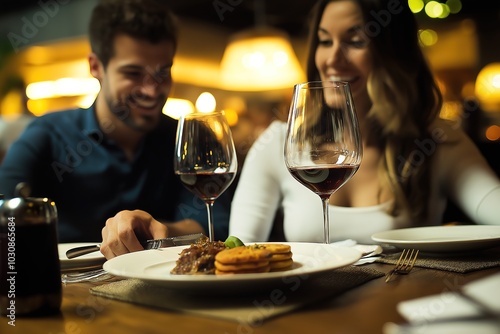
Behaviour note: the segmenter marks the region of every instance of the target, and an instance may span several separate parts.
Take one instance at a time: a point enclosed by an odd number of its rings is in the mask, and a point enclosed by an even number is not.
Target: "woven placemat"
[[[186,294],[184,290],[176,290],[134,279],[127,279],[91,288],[90,292],[95,295],[147,306],[211,317],[249,324],[257,323],[269,318],[284,314],[314,302],[320,301],[342,293],[376,278],[382,277],[385,273],[369,268],[348,266],[309,277],[298,277],[288,280],[288,284],[269,290],[250,295],[217,295],[215,290],[211,295],[204,295]]]
[[[500,266],[500,251],[497,249],[491,249],[477,252],[465,253],[453,253],[431,254],[420,252],[414,266],[419,267],[428,268],[460,273],[466,273]],[[395,264],[400,256],[401,252],[398,252],[378,258],[376,262],[388,264]]]

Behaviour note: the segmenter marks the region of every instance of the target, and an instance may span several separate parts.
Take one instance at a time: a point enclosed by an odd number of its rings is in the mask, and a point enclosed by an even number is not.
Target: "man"
[[[206,221],[205,205],[184,189],[173,172],[174,145],[177,122],[161,113],[172,86],[171,70],[177,43],[176,31],[171,14],[164,6],[153,0],[103,0],[92,11],[89,34],[92,52],[89,56],[90,73],[101,83],[101,90],[93,106],[87,110],[79,109],[47,114],[35,120],[12,147],[0,168],[0,193],[13,197],[15,186],[20,182],[27,182],[31,187],[33,197],[48,197],[55,201],[59,210],[59,242],[90,241],[103,237],[101,251],[108,258],[128,252],[142,249],[138,240],[199,232],[203,232],[203,226],[194,219]],[[227,233],[228,214],[220,210],[217,219],[216,238],[223,239]],[[220,200],[219,209],[224,205]]]

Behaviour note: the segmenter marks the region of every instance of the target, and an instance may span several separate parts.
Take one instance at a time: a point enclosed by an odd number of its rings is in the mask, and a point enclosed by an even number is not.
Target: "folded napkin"
[[[331,247],[351,247],[359,251],[362,256],[354,265],[361,265],[375,262],[383,251],[383,249],[380,245],[376,245],[358,244],[356,240],[350,239],[338,241],[330,244]]]
[[[482,334],[496,334],[500,333],[500,296],[500,272],[472,282],[466,285],[459,291],[444,292],[440,294],[416,299],[399,303],[397,307],[399,312],[409,323],[408,325],[386,324],[384,330],[385,334],[404,334],[423,333],[430,334],[434,333],[445,334],[469,333]]]
[[[225,295],[221,293],[214,292],[210,295],[198,295],[186,294],[184,290],[177,290],[159,286],[135,279],[128,279],[91,288],[90,292],[95,295],[133,303],[141,305],[161,308],[169,310],[194,314],[202,316],[213,317],[248,324],[258,323],[266,319],[286,313],[312,303],[317,302],[342,293],[376,278],[381,277],[385,274],[373,269],[348,266],[309,277],[303,280],[303,284],[284,285],[280,287],[250,295]]]
[[[421,267],[448,271],[460,273],[464,273],[496,267],[500,266],[500,250],[497,248],[494,249],[457,254],[453,253],[430,254],[420,253],[415,263],[415,267]],[[389,254],[376,259],[376,262],[388,264],[395,264],[399,258],[401,252],[396,252],[398,253]]]

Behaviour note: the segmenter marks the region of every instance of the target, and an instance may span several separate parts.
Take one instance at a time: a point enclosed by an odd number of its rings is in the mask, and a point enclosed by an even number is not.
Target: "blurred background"
[[[232,127],[239,155],[242,161],[254,140],[273,119],[286,119],[289,100],[293,84],[305,80],[304,68],[306,52],[308,14],[315,1],[307,0],[158,0],[169,4],[179,18],[180,42],[173,70],[175,86],[171,97],[163,112],[175,118],[196,108],[201,110],[224,109]],[[99,83],[89,75],[87,57],[90,50],[87,38],[87,23],[96,0],[17,0],[4,2],[0,14],[0,116],[4,123],[17,119],[20,128],[25,124],[22,120],[71,107],[86,107],[91,105],[99,89]],[[484,0],[408,0],[421,26],[420,40],[446,100],[441,115],[465,128],[486,154],[498,157],[500,138],[500,2]],[[8,127],[15,133],[13,123]]]

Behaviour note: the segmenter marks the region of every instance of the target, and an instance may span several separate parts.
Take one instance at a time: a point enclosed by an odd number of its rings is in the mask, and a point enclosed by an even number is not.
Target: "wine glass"
[[[293,177],[320,197],[323,203],[324,229],[324,243],[328,244],[330,240],[330,230],[328,208],[329,197],[346,183],[358,171],[362,158],[362,144],[360,132],[349,84],[345,82],[327,81],[314,81],[295,85],[288,120],[284,152],[286,166]]]
[[[213,211],[214,202],[230,185],[235,177],[237,169],[237,160],[235,148],[230,128],[223,112],[212,112],[208,113],[194,112],[180,118],[177,129],[174,164],[175,174],[179,176],[184,186],[199,198],[205,202],[208,215],[208,226],[209,240],[214,242]]]

